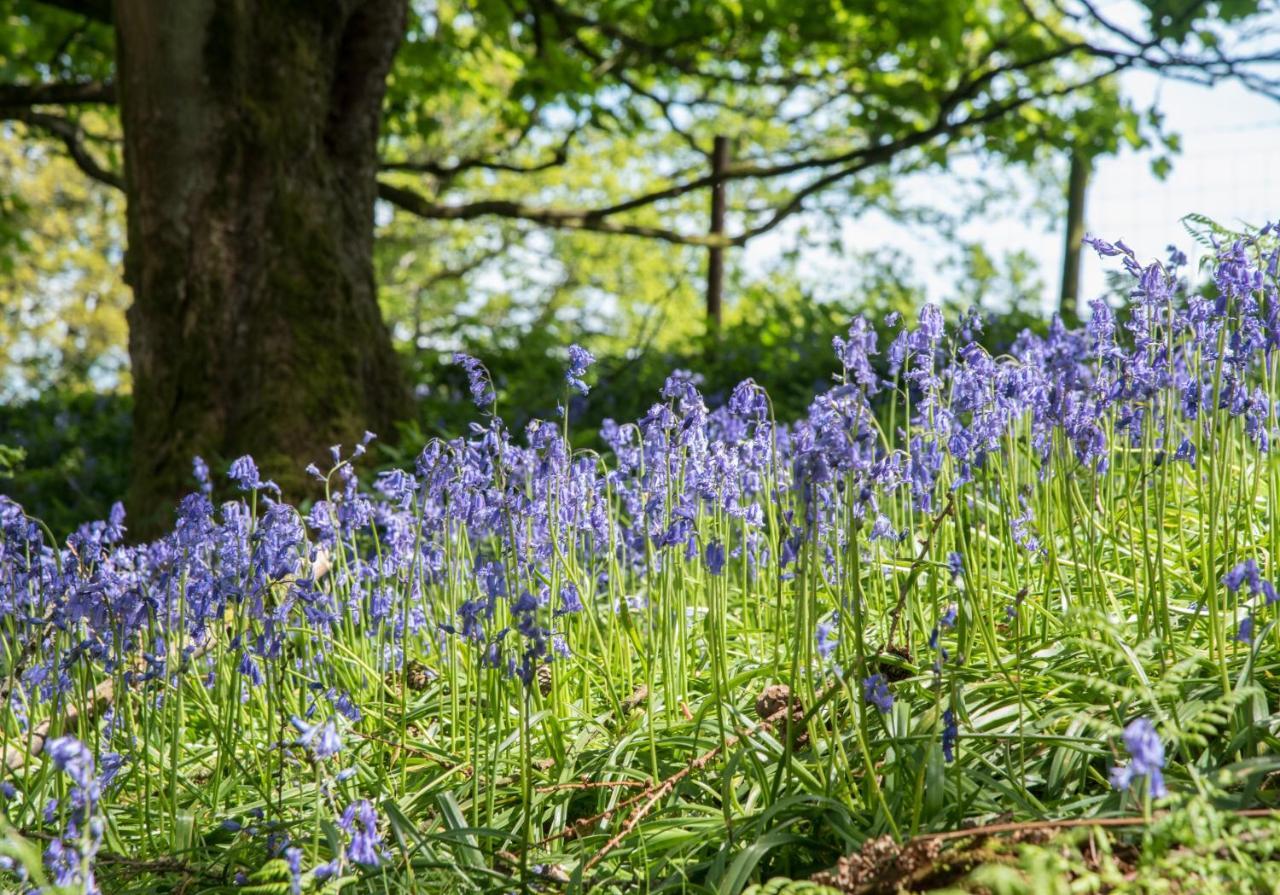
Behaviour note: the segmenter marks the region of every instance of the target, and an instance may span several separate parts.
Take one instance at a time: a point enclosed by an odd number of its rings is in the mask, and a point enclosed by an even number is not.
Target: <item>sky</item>
[[[1164,256],[1166,245],[1175,244],[1196,264],[1198,248],[1179,220],[1194,211],[1228,225],[1280,220],[1280,103],[1230,82],[1208,88],[1133,71],[1122,76],[1122,90],[1143,109],[1154,99],[1166,116],[1167,128],[1181,135],[1182,152],[1172,157],[1172,170],[1163,182],[1151,172],[1152,151],[1126,151],[1097,161],[1086,199],[1086,232],[1110,240],[1121,238],[1144,259]],[[995,257],[1007,251],[1024,250],[1035,259],[1044,283],[1043,308],[1056,308],[1064,249],[1065,200],[1063,213],[1055,222],[1005,213],[976,220],[962,227],[962,236],[981,241]],[[950,275],[944,263],[949,244],[916,228],[897,226],[881,217],[847,223],[842,230],[843,245],[850,253],[880,246],[897,247],[914,259],[914,272],[933,300],[943,297]],[[742,261],[747,272],[765,269],[796,235],[785,227],[747,250]],[[1106,265],[1088,251],[1082,258],[1081,303],[1103,294]],[[844,258],[825,249],[811,251],[804,259],[811,277],[838,276]],[[942,184],[925,182],[922,189],[941,188]],[[1014,177],[1010,189],[1019,190],[1019,181]]]

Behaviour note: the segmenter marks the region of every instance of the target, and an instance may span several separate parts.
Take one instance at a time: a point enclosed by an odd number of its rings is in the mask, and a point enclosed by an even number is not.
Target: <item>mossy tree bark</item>
[[[135,292],[129,319],[135,410],[131,527],[135,535],[155,532],[179,495],[190,490],[193,454],[217,463],[251,452],[265,472],[289,490],[305,487],[304,464],[326,459],[329,444],[354,441],[366,427],[385,432],[409,404],[399,367],[376,301],[372,257],[378,131],[386,77],[405,26],[405,0],[117,0],[114,9],[128,202],[126,277]]]

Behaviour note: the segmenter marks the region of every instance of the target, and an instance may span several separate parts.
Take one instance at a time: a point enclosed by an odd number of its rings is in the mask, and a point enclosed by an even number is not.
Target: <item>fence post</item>
[[[711,189],[711,203],[710,236],[724,236],[726,203],[724,182],[719,179],[728,168],[730,160],[730,140],[724,136],[716,136],[713,143],[712,164],[712,175],[716,180]],[[724,248],[717,246],[709,248],[706,302],[706,313],[708,330],[717,335],[721,327],[724,272]]]
[[[1064,257],[1059,312],[1065,323],[1073,324],[1079,321],[1079,278],[1082,240],[1085,234],[1084,225],[1086,195],[1090,176],[1091,160],[1080,148],[1074,148],[1071,153],[1070,168],[1067,193],[1067,214]]]

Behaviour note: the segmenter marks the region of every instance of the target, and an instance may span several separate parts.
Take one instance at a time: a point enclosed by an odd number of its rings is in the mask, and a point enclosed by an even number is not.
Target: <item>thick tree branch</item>
[[[0,84],[0,109],[46,105],[102,104],[116,104],[115,84],[111,82],[84,81],[80,82],[56,82],[25,84]]]
[[[18,121],[40,130],[62,141],[71,159],[81,171],[92,179],[122,191],[126,190],[123,178],[115,172],[101,166],[85,146],[83,133],[75,122],[65,117],[32,111],[28,109],[17,109],[0,114],[0,118]]]
[[[395,206],[425,219],[453,221],[470,220],[490,216],[526,221],[548,227],[651,238],[674,244],[710,247],[730,244],[723,238],[684,234],[664,228],[616,222],[597,211],[575,211],[532,206],[510,200],[487,200],[459,205],[436,203],[411,190],[380,181],[378,185],[378,196]]]
[[[414,162],[410,161],[384,162],[379,166],[383,171],[424,173],[442,180],[449,179],[471,170],[484,170],[523,174],[540,172],[564,165],[567,161],[569,145],[576,134],[576,130],[571,130],[562,140],[550,157],[542,161],[526,164],[505,162],[496,157],[474,158],[465,158],[451,164],[436,162]]]
[[[42,4],[58,8],[82,16],[99,23],[110,24],[113,20],[111,0],[37,0]]]

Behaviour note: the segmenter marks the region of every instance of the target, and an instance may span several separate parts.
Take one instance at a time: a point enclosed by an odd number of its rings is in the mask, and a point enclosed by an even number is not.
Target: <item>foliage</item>
[[[1240,825],[1230,811],[1277,805],[1277,639],[1280,467],[1270,446],[1280,432],[1271,352],[1280,337],[1274,232],[1220,247],[1208,298],[1180,279],[1180,257],[1145,264],[1123,246],[1093,242],[1129,276],[1129,302],[1118,311],[1096,301],[1088,329],[1024,333],[1000,356],[978,344],[972,314],[946,329],[940,309],[926,305],[914,326],[893,322],[883,370],[874,327],[861,317],[836,341],[831,380],[800,419],[780,422],[766,392],[748,380],[714,411],[687,376],[675,371],[642,419],[601,430],[610,454],[570,448],[572,417],[527,426],[522,441],[494,414],[490,374],[475,358],[458,358],[482,415],[466,437],[429,441],[408,470],[386,470],[366,489],[354,471],[369,447],[336,448],[321,501],[299,513],[245,456],[227,474],[239,498],[214,509],[209,471],[198,463],[175,530],[154,543],[125,547],[123,513],[81,528],[58,550],[15,502],[0,499],[0,620],[8,704],[0,716],[5,819],[25,840],[40,833],[53,882],[123,894],[182,886],[189,892],[689,890],[738,894],[759,881],[802,878],[903,841],[1001,819],[1137,824],[1144,847],[1124,859],[1149,874],[1262,879],[1279,824]],[[1065,869],[1062,849],[984,850],[973,886],[1032,892]],[[1104,842],[1063,839],[1080,885],[1112,884]],[[559,400],[590,390],[589,356],[577,349]]]
[[[1067,147],[1093,156],[1158,143],[1177,152],[1157,109],[1142,111],[1118,95],[1109,74],[1133,66],[1211,82],[1234,77],[1259,90],[1269,88],[1242,24],[1259,11],[1254,0],[1226,4],[1142,3],[1145,30],[1119,27],[1091,4],[1026,4],[1016,0],[973,0],[885,8],[866,2],[701,0],[672,7],[664,1],[445,2],[413,3],[383,108],[383,198],[398,211],[383,215],[383,300],[404,342],[421,343],[423,325],[484,293],[488,319],[521,306],[536,315],[586,318],[605,301],[614,304],[607,329],[622,343],[655,303],[673,306],[672,337],[697,331],[691,272],[701,267],[700,252],[649,244],[618,244],[619,231],[697,246],[704,242],[705,180],[712,137],[732,136],[738,161],[727,191],[738,245],[800,211],[812,212],[804,228],[876,211],[902,219],[929,210],[904,203],[897,186],[912,172],[948,170],[957,157],[981,159],[988,193],[1003,190],[1008,165],[1044,172]],[[5,11],[0,33],[0,115],[16,123],[7,136],[29,140],[44,137],[36,156],[60,143],[84,174],[120,186],[120,143],[113,80],[115,41],[109,5],[96,0],[64,0]],[[0,198],[7,209],[0,245],[22,245],[26,209],[46,209],[36,189],[14,184]],[[118,308],[116,296],[97,288],[101,308]],[[42,179],[66,184],[65,165]],[[44,259],[35,266],[46,274],[60,266]],[[24,303],[47,293],[20,289]],[[85,210],[96,232],[105,219]]]
[[[64,535],[73,531],[87,518],[103,518],[127,486],[130,464],[130,407],[127,395],[53,391],[31,400],[0,404],[0,426],[5,448],[21,455],[11,458],[7,475],[0,477],[0,492],[29,507],[55,531]]]
[[[22,203],[5,221],[20,243],[2,254],[8,262],[0,280],[0,402],[26,398],[52,390],[109,390],[128,387],[125,310],[129,297],[120,276],[123,238],[123,203],[119,196],[80,177],[71,162],[43,142],[24,142],[24,134],[0,134],[0,178]]]
[[[726,402],[734,386],[750,377],[768,391],[780,419],[802,416],[814,393],[825,388],[833,376],[826,349],[856,315],[877,321],[880,338],[887,343],[893,331],[882,323],[890,314],[913,316],[923,302],[923,291],[912,276],[908,259],[883,251],[847,260],[850,277],[831,298],[821,298],[797,286],[789,266],[755,282],[742,282],[719,337],[670,338],[669,323],[682,317],[678,308],[651,307],[651,320],[637,322],[638,334],[623,347],[607,334],[585,338],[599,359],[590,400],[576,397],[569,400],[577,446],[603,448],[596,435],[606,419],[625,420],[644,416],[672,370],[690,370],[713,408]],[[492,375],[504,421],[518,432],[532,419],[555,417],[561,397],[565,337],[582,336],[572,324],[508,322],[460,315],[434,331],[431,340],[480,358]],[[946,308],[955,315],[974,307],[986,323],[977,340],[997,354],[1006,350],[1024,329],[1042,332],[1047,326],[1021,273],[1002,272],[993,259],[975,246],[957,280],[957,301]],[[405,427],[398,441],[410,451],[430,436],[447,437],[464,430],[473,412],[463,372],[451,360],[452,352],[427,349],[409,355],[420,394],[418,424]],[[887,373],[887,358],[874,360],[882,375]]]

